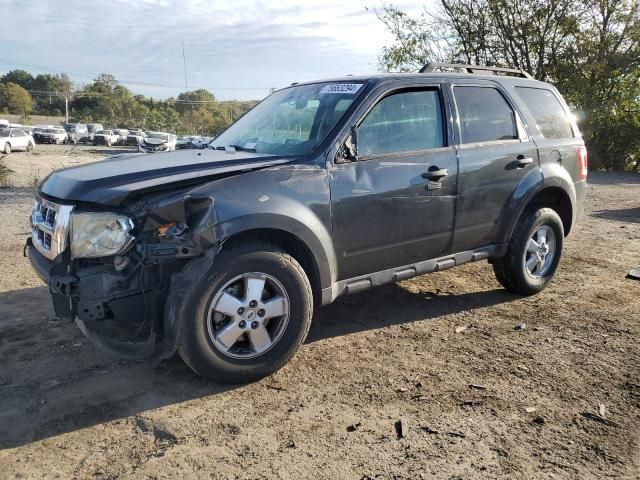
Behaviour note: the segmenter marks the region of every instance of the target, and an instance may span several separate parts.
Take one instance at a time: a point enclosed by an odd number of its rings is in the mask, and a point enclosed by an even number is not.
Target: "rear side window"
[[[535,119],[538,129],[545,138],[557,139],[562,138],[570,138],[574,137],[570,122],[564,110],[557,97],[550,90],[526,87],[516,87],[516,91],[518,95],[522,100]]]
[[[497,89],[489,87],[461,86],[455,86],[454,93],[457,107],[460,118],[461,136],[461,143],[466,144],[471,143],[518,139],[514,112],[503,96]]]
[[[389,154],[438,148],[444,146],[444,134],[439,90],[424,90],[422,91],[408,91],[394,94],[381,100],[369,113],[358,128],[358,153],[363,156]]]

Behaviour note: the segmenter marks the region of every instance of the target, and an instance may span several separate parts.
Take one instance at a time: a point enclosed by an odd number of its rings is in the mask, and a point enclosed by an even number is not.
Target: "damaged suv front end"
[[[150,213],[154,206],[144,202],[134,203],[127,209],[107,211],[91,206],[62,204],[37,196],[31,217],[32,233],[27,246],[32,266],[50,288],[56,315],[62,318],[74,319],[83,333],[102,349],[124,358],[163,357],[173,352],[175,340],[171,335],[171,328],[163,324],[165,318],[163,306],[169,291],[172,275],[182,269],[189,259],[200,255],[215,243],[211,228],[204,232],[201,227],[213,221],[212,199],[207,198],[190,200],[171,210],[171,218],[181,220],[166,223],[161,212]]]
[[[101,349],[122,358],[165,358],[175,351],[177,318],[188,288],[212,262],[221,236],[218,231],[213,197],[209,192],[197,193],[193,190],[205,180],[211,181],[248,170],[285,163],[284,159],[264,157],[249,153],[231,158],[224,152],[209,151],[207,161],[187,170],[179,152],[171,168],[158,169],[158,161],[148,156],[120,156],[90,165],[95,171],[86,175],[95,179],[88,181],[78,175],[88,167],[60,171],[45,179],[36,196],[30,220],[32,233],[24,249],[34,269],[50,289],[56,315],[61,318],[73,319],[85,335]],[[122,171],[129,167],[128,181],[132,184],[122,185],[122,174],[100,179],[102,173],[112,170]],[[165,182],[173,182],[170,192],[165,191]],[[86,184],[92,182],[102,185],[98,189]],[[148,170],[144,162],[155,166],[156,170]],[[158,170],[164,170],[164,176],[157,177]],[[147,190],[137,190],[143,183]]]

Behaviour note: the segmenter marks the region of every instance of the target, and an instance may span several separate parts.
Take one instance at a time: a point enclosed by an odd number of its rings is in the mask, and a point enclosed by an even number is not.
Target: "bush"
[[[8,187],[13,186],[11,182],[10,177],[14,172],[14,171],[10,169],[5,165],[4,160],[0,157],[0,187]]]

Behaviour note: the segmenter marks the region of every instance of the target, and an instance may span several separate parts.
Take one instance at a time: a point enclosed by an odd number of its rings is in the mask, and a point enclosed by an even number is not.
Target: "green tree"
[[[34,78],[31,73],[24,70],[18,69],[7,72],[0,80],[0,82],[5,83],[13,83],[19,85],[23,88],[27,90],[31,89]]]
[[[11,83],[6,83],[0,84],[0,108],[5,108],[10,113],[22,115],[22,119],[27,119],[32,110],[33,104],[32,98],[28,91],[23,88],[19,85],[9,82]]]
[[[640,14],[637,0],[440,0],[439,7],[414,18],[392,6],[385,6],[376,14],[393,35],[394,41],[381,52],[380,63],[382,69],[412,71],[429,62],[465,63],[504,66],[526,70],[538,79],[555,83],[578,115],[590,152],[590,166],[605,168],[637,168],[639,155],[637,121],[640,104]],[[612,147],[614,137],[618,143]]]

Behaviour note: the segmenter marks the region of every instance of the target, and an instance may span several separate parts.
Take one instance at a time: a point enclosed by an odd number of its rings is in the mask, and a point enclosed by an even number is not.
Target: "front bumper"
[[[73,274],[67,272],[69,263],[61,259],[63,255],[52,261],[43,256],[33,245],[30,237],[25,246],[25,252],[34,270],[49,288],[56,316],[63,318],[74,319],[81,331],[98,349],[120,358],[134,359],[149,358],[166,358],[175,352],[175,342],[159,338],[158,332],[162,330],[164,305],[167,294],[163,287],[154,290],[147,287],[160,272],[142,270],[139,274],[129,275],[117,272],[109,265],[90,267]]]

